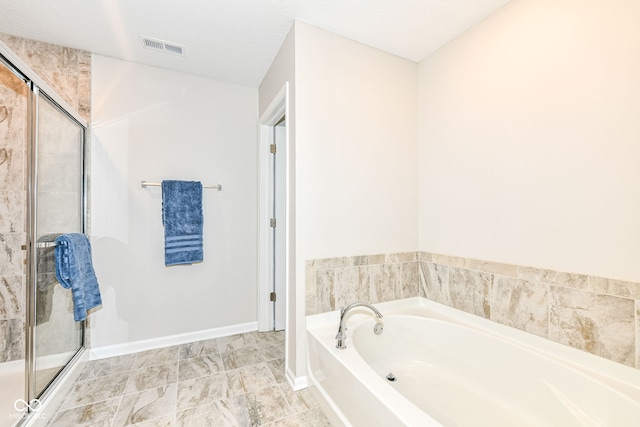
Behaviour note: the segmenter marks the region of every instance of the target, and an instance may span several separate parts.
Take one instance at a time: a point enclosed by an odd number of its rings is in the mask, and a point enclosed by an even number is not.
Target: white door
[[[286,123],[283,118],[274,128],[273,140],[275,147],[273,155],[273,172],[272,176],[273,182],[272,190],[273,202],[272,207],[273,211],[272,216],[275,220],[272,230],[273,234],[272,240],[273,244],[273,290],[275,294],[274,309],[274,330],[285,330],[286,312],[286,231],[286,182],[285,166],[286,152]]]

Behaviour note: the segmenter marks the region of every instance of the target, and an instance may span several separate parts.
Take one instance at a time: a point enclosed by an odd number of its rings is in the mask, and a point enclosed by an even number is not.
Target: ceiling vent
[[[185,56],[186,51],[186,47],[183,45],[152,38],[144,36],[141,36],[142,42],[144,47],[149,49],[180,56]]]

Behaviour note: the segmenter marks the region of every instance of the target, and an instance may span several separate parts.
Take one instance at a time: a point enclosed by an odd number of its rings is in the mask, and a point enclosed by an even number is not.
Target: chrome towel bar
[[[44,241],[42,242],[37,242],[35,243],[35,247],[39,249],[44,248],[50,248],[55,247],[58,245],[54,242],[56,241]]]
[[[144,188],[152,186],[161,186],[161,183],[156,182],[152,182],[144,181],[145,180],[141,181],[141,187]],[[203,188],[210,189],[215,189],[218,191],[222,191],[222,186],[223,185],[220,184],[216,185],[203,185]]]

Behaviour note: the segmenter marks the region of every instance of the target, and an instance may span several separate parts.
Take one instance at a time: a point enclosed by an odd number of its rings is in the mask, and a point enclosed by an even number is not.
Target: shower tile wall
[[[26,97],[17,95],[15,90],[0,92],[0,363],[24,358],[25,296],[25,274],[24,270],[25,254],[21,247],[26,242],[26,184],[27,180],[26,155]],[[82,51],[16,37],[0,33],[0,39],[45,81],[73,108],[88,121],[90,117],[91,58],[89,52]]]
[[[91,56],[90,52],[12,36],[0,33],[0,40],[4,43],[42,79],[61,97],[88,122],[90,118],[91,92]]]
[[[25,183],[24,176],[26,152],[26,136],[25,127],[26,123],[27,89],[23,82],[4,67],[0,71],[0,157],[0,362],[10,361],[23,359],[25,350],[24,333],[25,299],[23,265],[24,252],[20,249],[25,240]]]
[[[306,311],[308,315],[334,310],[355,301],[378,302],[421,295],[435,301],[623,364],[640,369],[640,283],[621,281],[597,277],[420,252],[399,254],[364,256],[311,260],[306,262]]]

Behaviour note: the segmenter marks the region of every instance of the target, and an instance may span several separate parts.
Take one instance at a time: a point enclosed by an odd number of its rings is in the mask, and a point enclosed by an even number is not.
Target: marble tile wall
[[[355,300],[373,303],[419,295],[443,304],[630,366],[640,368],[640,283],[622,281],[598,277],[421,252],[411,253],[311,260],[306,263],[306,307],[308,315],[334,310]]]
[[[0,363],[24,358],[25,298],[25,253],[21,248],[26,242],[26,229],[27,135],[27,88],[20,80],[0,66]],[[73,108],[86,120],[90,120],[91,86],[91,57],[89,52],[33,41],[0,33],[0,39],[45,81]]]
[[[24,332],[25,322],[25,293],[24,254],[20,247],[25,243],[26,212],[26,172],[27,112],[28,88],[23,82],[4,67],[0,67],[0,362],[18,360],[24,358],[25,350]]]
[[[400,253],[311,260],[306,262],[306,314],[310,315],[335,310],[354,302],[359,301],[374,303],[419,296],[419,274],[418,253]]]
[[[77,112],[88,122],[90,121],[91,89],[91,56],[90,52],[18,37],[0,33],[0,40],[4,43],[42,79]]]

